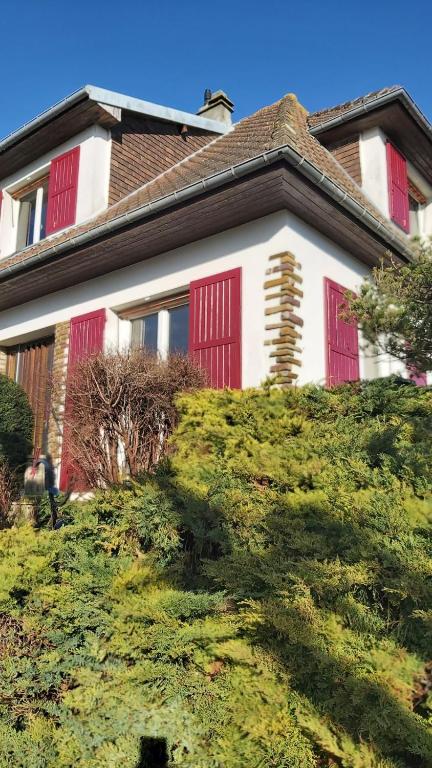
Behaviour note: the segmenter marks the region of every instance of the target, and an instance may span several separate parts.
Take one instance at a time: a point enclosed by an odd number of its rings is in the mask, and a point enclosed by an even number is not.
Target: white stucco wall
[[[19,201],[13,199],[9,193],[17,190],[48,171],[52,159],[79,145],[80,149],[80,157],[77,200],[76,223],[81,223],[108,207],[108,199],[111,144],[110,133],[99,126],[92,126],[25,167],[18,172],[0,181],[0,187],[3,191],[3,201],[0,222],[0,259],[8,256],[16,250],[19,207]]]
[[[361,134],[359,143],[360,153],[360,160],[362,179],[362,186],[363,190],[385,216],[389,219],[389,203],[386,150],[386,138],[383,132],[378,128],[371,128]]]
[[[386,147],[387,136],[378,128],[371,128],[361,134],[359,143],[360,151],[360,159],[362,178],[362,188],[371,200],[386,217],[390,219],[390,212]],[[432,188],[411,163],[407,162],[408,175],[411,180],[426,197],[427,203],[421,207],[418,215],[419,237],[425,237],[432,235]]]
[[[309,382],[324,383],[326,366],[324,278],[328,277],[349,289],[356,290],[369,271],[367,267],[292,214],[281,212],[183,247],[141,263],[0,313],[0,345],[7,345],[44,335],[52,330],[57,323],[102,307],[109,309],[105,344],[124,346],[128,343],[130,324],[117,318],[116,310],[185,288],[191,281],[242,266],[242,378],[244,387],[259,385],[268,376],[270,365],[270,348],[263,343],[269,335],[266,331],[264,286],[270,255],[286,250],[291,251],[301,264],[304,296],[298,314],[305,320],[302,332],[302,366],[299,370],[299,385]],[[360,356],[361,377],[369,378],[389,373],[387,364],[379,363],[362,349]],[[277,317],[273,315],[270,322],[275,322]],[[396,364],[395,371],[402,367]]]
[[[419,230],[418,235],[422,238],[427,237],[432,235],[432,186],[426,181],[412,164],[408,160],[407,165],[408,175],[410,180],[416,185],[419,190],[425,197],[427,201],[424,205],[421,205],[418,214],[418,224]]]

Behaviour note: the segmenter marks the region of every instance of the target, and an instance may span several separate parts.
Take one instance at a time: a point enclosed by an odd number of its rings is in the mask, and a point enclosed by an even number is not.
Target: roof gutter
[[[270,150],[221,172],[212,175],[179,190],[117,217],[63,242],[47,248],[43,251],[0,270],[0,283],[27,269],[38,266],[54,257],[78,247],[84,246],[98,238],[108,235],[180,203],[188,201],[204,193],[220,187],[229,182],[247,175],[284,158],[294,168],[311,181],[375,234],[379,235],[391,247],[408,260],[412,260],[412,253],[409,247],[404,245],[397,237],[365,208],[358,203],[303,156],[286,144],[278,148]]]
[[[404,105],[432,142],[432,126],[420,110],[404,88],[399,88],[353,108],[336,117],[327,120],[309,129],[312,135],[318,135],[324,132],[386,105],[398,99],[403,102]]]

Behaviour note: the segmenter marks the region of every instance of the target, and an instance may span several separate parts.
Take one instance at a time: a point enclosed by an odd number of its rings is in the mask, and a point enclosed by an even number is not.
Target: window
[[[13,225],[17,227],[16,246],[17,251],[38,242],[51,234],[74,224],[76,220],[80,147],[75,148],[52,160],[48,170],[43,177],[33,178],[25,186],[8,192],[15,201],[14,208],[18,203],[18,211],[17,222]]]
[[[48,177],[44,178],[34,182],[23,190],[19,191],[16,196],[19,202],[17,245],[18,250],[37,242],[46,236],[46,223],[48,191]]]
[[[419,224],[419,216],[420,204],[409,194],[409,231],[412,236],[418,236],[420,231]]]
[[[148,350],[159,354],[163,357],[170,353],[187,353],[189,346],[189,305],[185,297],[178,297],[149,305],[147,312],[139,316],[135,316],[131,320],[132,331],[131,336],[131,344],[133,348],[144,347]],[[137,314],[140,310],[134,310],[133,314]]]

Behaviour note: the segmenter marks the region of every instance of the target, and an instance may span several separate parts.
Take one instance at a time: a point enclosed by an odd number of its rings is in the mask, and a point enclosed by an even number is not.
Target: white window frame
[[[20,198],[27,195],[26,189],[31,186],[35,185],[36,191],[36,201],[35,218],[33,230],[33,244],[41,241],[40,228],[42,217],[44,184],[48,181],[49,185],[50,162],[39,167],[33,172],[21,178],[12,184],[3,188],[3,207],[7,200],[6,207],[10,212],[10,218],[7,224],[3,220],[3,226],[10,227],[11,233],[11,238],[10,240],[12,248],[10,252],[14,252],[25,248],[25,236],[20,229],[20,217],[22,201]],[[40,181],[40,186],[36,186],[38,181]]]
[[[41,229],[42,216],[44,192],[44,186],[42,183],[36,190],[36,194],[35,215],[33,229],[33,237],[32,241],[29,245],[32,245],[38,242],[42,239],[40,235]],[[21,229],[23,225],[21,221],[22,211],[22,207],[27,203],[23,200],[17,197],[18,207],[18,215],[16,237],[16,249],[20,250],[28,246],[28,244],[25,242],[27,234],[27,226],[25,234]],[[46,182],[46,177],[44,177],[44,182]]]

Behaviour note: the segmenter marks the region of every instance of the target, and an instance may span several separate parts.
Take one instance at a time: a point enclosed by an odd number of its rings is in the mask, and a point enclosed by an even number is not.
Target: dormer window
[[[53,159],[42,175],[40,170],[33,176],[28,176],[22,185],[17,185],[11,190],[6,190],[13,200],[11,219],[16,235],[16,250],[21,250],[40,241],[47,236],[72,225],[76,223],[77,198],[80,148],[77,147]]]

